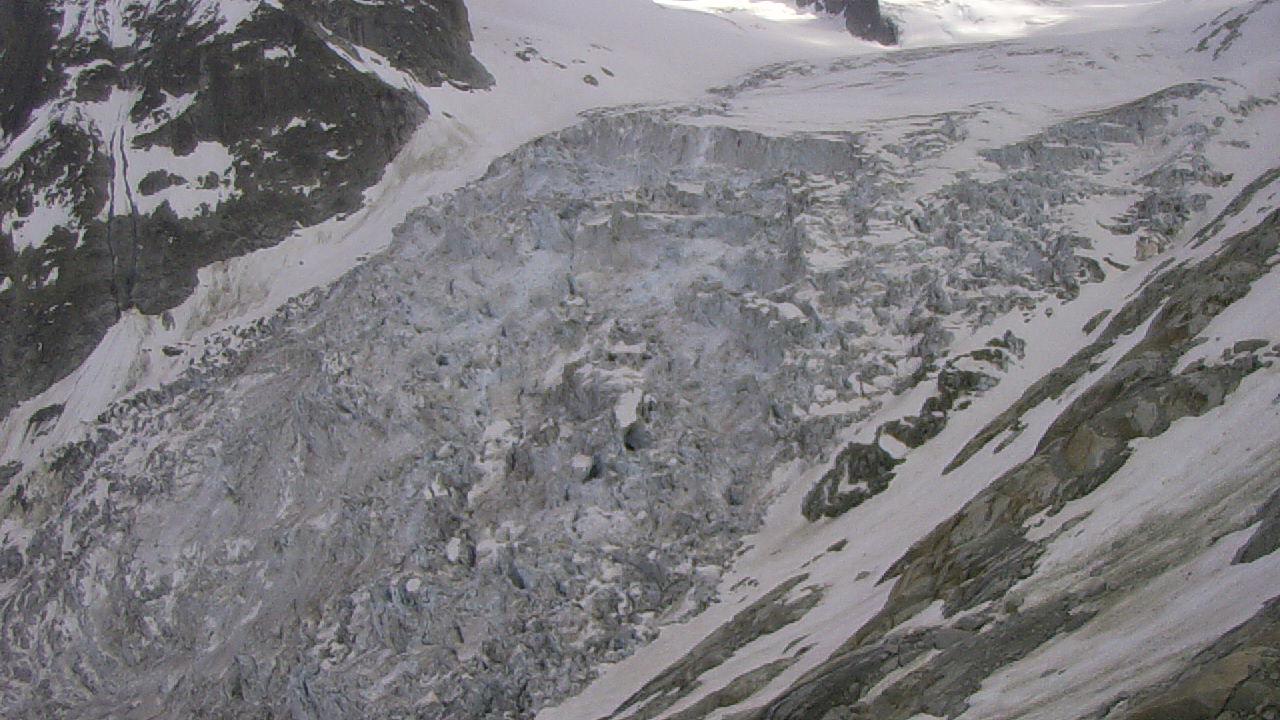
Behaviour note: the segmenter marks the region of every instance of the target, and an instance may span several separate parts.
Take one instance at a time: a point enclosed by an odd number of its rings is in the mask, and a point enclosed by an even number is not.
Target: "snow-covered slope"
[[[12,413],[5,423],[0,563],[4,715],[19,717],[356,716],[601,718],[1104,717],[1264,717],[1275,698],[1277,393],[1276,279],[1280,63],[1270,39],[1280,20],[1276,2],[1044,3],[886,2],[908,49],[852,54],[841,24],[746,2],[730,14],[684,13],[667,3],[473,3],[474,54],[496,81],[492,90],[420,89],[433,113],[352,216],[299,232],[276,247],[203,270],[197,291],[164,320],[129,313],[78,372]],[[1000,40],[920,48],[943,37]]]

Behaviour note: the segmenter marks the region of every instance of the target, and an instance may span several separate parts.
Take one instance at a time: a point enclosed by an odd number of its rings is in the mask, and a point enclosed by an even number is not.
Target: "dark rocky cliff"
[[[899,35],[897,26],[882,14],[878,0],[796,0],[800,7],[812,7],[816,10],[843,16],[850,33],[859,38],[885,45],[897,45]]]
[[[17,0],[0,7],[0,261],[0,312],[8,319],[0,328],[0,412],[39,392],[78,366],[120,314],[132,308],[155,314],[179,304],[194,288],[197,267],[277,243],[293,230],[354,209],[429,110],[408,83],[392,84],[383,78],[408,76],[421,85],[487,86],[492,80],[468,50],[471,37],[465,7],[458,0],[419,0],[390,4],[285,0],[279,4],[221,3],[193,0],[117,8],[51,0]]]

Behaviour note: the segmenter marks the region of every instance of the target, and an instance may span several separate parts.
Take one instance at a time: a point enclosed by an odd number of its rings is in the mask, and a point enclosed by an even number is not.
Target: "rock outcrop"
[[[900,34],[895,23],[883,15],[878,0],[796,0],[798,6],[803,8],[812,7],[816,10],[842,16],[850,33],[855,37],[884,45],[896,45]]]

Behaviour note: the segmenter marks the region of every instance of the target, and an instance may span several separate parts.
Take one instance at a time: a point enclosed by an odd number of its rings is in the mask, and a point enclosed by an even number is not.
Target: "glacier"
[[[638,0],[605,7],[564,0],[539,5],[473,1],[474,56],[494,78],[493,88],[416,88],[431,112],[353,214],[301,229],[277,245],[202,268],[193,294],[164,314],[125,313],[81,366],[7,413],[0,436],[0,599],[3,714],[11,717],[578,718],[1252,718],[1280,712],[1278,475],[1280,242],[1280,59],[1271,43],[1280,15],[1275,2],[1045,3],[885,1],[904,47],[851,46],[841,20],[802,14],[780,20],[746,2],[700,14]]]

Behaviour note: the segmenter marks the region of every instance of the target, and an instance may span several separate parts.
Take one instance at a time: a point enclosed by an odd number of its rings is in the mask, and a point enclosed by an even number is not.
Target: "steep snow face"
[[[426,113],[422,90],[446,81],[484,86],[489,78],[468,52],[469,30],[462,4],[446,0],[398,3],[275,1],[20,0],[0,11],[4,51],[0,98],[0,272],[5,280],[0,302],[8,319],[0,333],[0,408],[6,412],[68,374],[88,356],[108,328],[133,309],[156,317],[190,295],[199,266],[280,242],[292,229],[360,208],[363,190],[374,183]]]
[[[493,91],[423,90],[434,112],[353,217],[298,234],[276,248],[202,272],[202,289],[165,319],[129,312],[78,374],[5,422],[0,525],[1,706],[6,717],[231,715],[603,718],[607,717],[1162,717],[1168,701],[1265,706],[1276,594],[1275,447],[1275,298],[1277,62],[1264,29],[1276,25],[1275,2],[1221,10],[1164,2],[1149,28],[833,59],[833,24],[677,12],[645,1],[609,7],[551,0],[472,7],[478,57],[498,81]],[[385,74],[380,51],[343,50],[343,61]],[[599,103],[677,101],[575,115]],[[288,298],[382,249],[331,285]],[[639,27],[669,33],[662,58]],[[735,78],[735,71],[764,60],[786,60]]]

